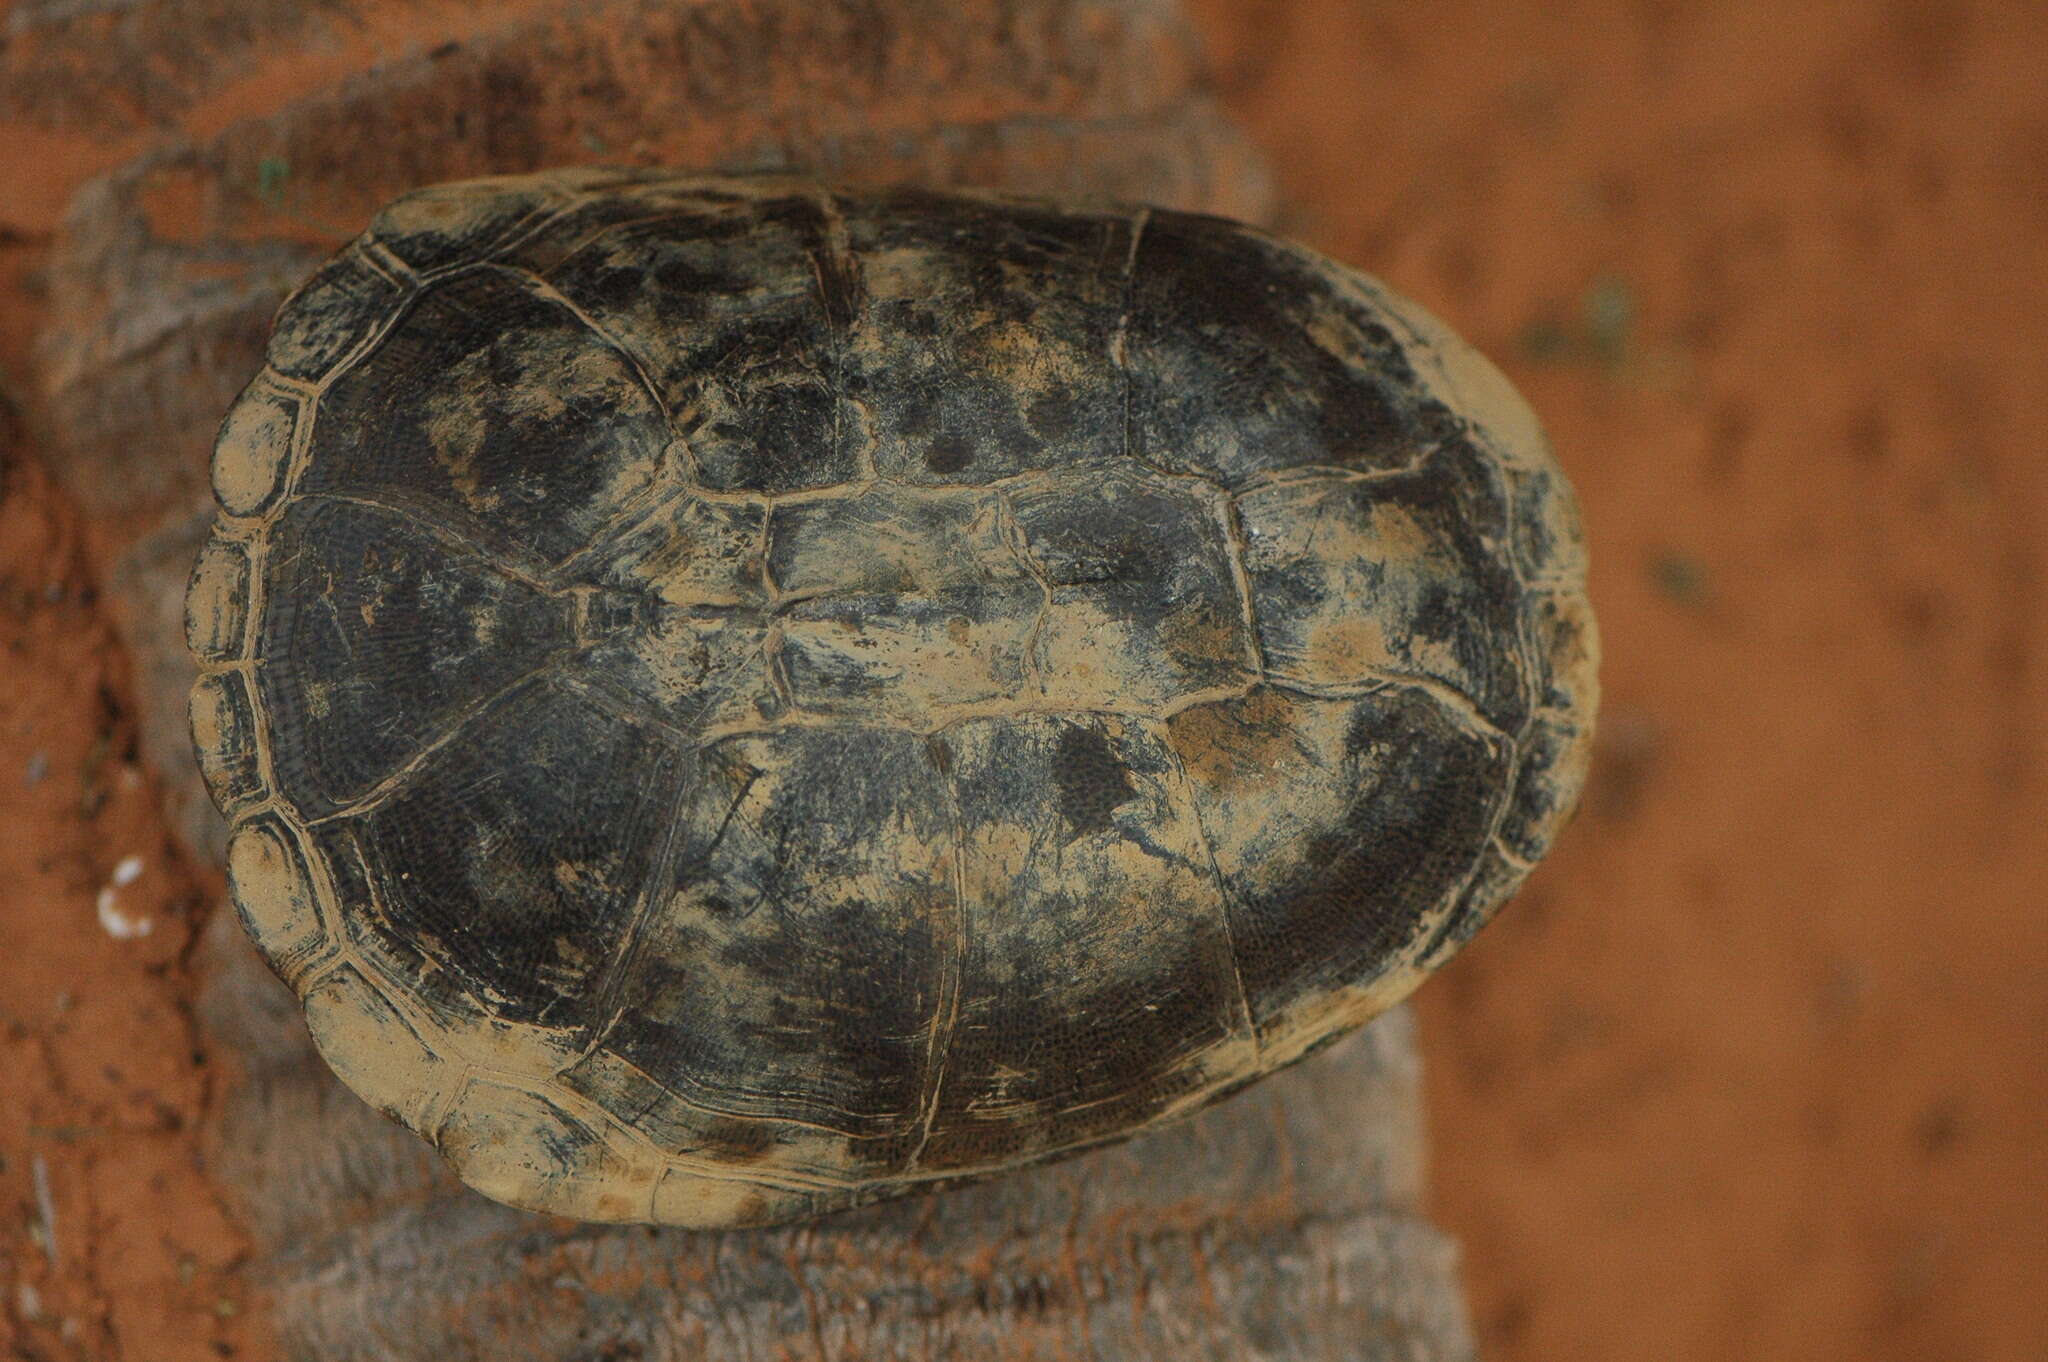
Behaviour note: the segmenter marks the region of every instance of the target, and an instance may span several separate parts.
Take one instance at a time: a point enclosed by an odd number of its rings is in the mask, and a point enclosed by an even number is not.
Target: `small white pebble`
[[[111,882],[114,887],[124,887],[131,884],[141,876],[144,868],[142,858],[131,855],[117,864],[112,874]]]
[[[32,1323],[41,1317],[41,1302],[39,1292],[29,1283],[24,1282],[19,1284],[17,1294],[18,1311],[23,1320]]]
[[[143,780],[141,769],[133,765],[124,765],[119,769],[118,778],[120,788],[124,791],[131,791],[140,787]]]
[[[115,891],[111,888],[104,888],[99,893],[97,903],[97,913],[100,924],[109,935],[118,940],[128,940],[148,935],[153,929],[153,920],[147,917],[139,918],[131,917],[120,910],[116,903]]]
[[[47,752],[38,750],[29,757],[24,770],[24,784],[31,789],[38,785],[47,777],[50,763]]]

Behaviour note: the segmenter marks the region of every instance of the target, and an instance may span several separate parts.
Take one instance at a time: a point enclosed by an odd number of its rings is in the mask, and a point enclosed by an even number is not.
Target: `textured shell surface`
[[[1489,363],[1378,282],[1245,226],[1164,210],[594,169],[437,186],[396,201],[280,310],[266,364],[224,420],[213,471],[221,513],[187,601],[197,754],[232,834],[229,871],[237,910],[344,1082],[433,1143],[474,1188],[510,1204],[582,1218],[712,1226],[781,1222],[1062,1156],[1194,1110],[1358,1025],[1403,996],[1510,896],[1572,810],[1588,755],[1598,655],[1574,501],[1531,413]]]

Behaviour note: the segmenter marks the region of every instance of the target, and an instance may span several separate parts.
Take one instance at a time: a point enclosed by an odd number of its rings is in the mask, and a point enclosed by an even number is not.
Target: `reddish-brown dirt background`
[[[1390,3],[1198,0],[1225,99],[1274,159],[1294,233],[1417,296],[1503,362],[1545,417],[1586,502],[1607,651],[1602,743],[1585,811],[1519,901],[1421,996],[1438,1218],[1463,1241],[1483,1350],[1490,1359],[2037,1359],[2048,1354],[2048,913],[2044,532],[2048,527],[2048,15],[2033,3]],[[237,1275],[241,1243],[202,1174],[195,1132],[217,1071],[189,1019],[189,944],[221,885],[173,846],[134,747],[128,667],[94,594],[114,528],[89,524],[53,488],[13,422],[0,414],[9,460],[0,522],[0,1356],[166,1362],[272,1356],[261,1308]],[[113,96],[96,128],[68,132],[0,118],[0,396],[23,391],[51,231],[75,186],[147,145],[153,129]],[[172,127],[204,134],[363,63],[461,31],[463,6],[363,4],[359,42],[311,51],[180,102]],[[113,922],[150,922],[149,934],[116,940],[98,910],[106,888]]]

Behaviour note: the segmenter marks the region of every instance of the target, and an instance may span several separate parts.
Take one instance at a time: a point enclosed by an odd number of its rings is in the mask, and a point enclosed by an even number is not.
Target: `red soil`
[[[100,611],[78,521],[32,462],[8,467],[0,508],[0,900],[0,1357],[27,1359],[209,1359],[269,1356],[237,1268],[246,1249],[201,1169],[197,1130],[213,1073],[191,1017],[187,956],[199,918],[221,895],[217,878],[199,873],[167,835],[152,777],[135,763],[124,658]]]
[[[1602,743],[1586,810],[1519,900],[1420,996],[1439,1217],[1464,1243],[1485,1356],[1514,1359],[2037,1359],[2048,1354],[2048,1061],[2048,917],[2039,907],[2048,858],[2048,657],[2043,656],[2048,404],[2048,14],[2035,4],[1643,4],[1362,6],[1330,0],[1258,5],[1203,3],[1231,100],[1274,157],[1298,232],[1425,302],[1504,363],[1544,417],[1585,502],[1607,658]]]

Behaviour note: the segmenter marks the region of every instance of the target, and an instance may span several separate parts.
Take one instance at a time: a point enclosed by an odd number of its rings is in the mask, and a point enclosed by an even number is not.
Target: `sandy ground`
[[[167,834],[152,779],[135,761],[125,660],[100,614],[79,524],[32,462],[8,468],[0,512],[0,873],[0,1292],[0,1358],[193,1359],[264,1355],[241,1347],[263,1327],[245,1317],[246,1293],[235,1271],[245,1249],[201,1171],[196,1132],[214,1072],[190,1016],[187,959],[198,920],[220,897],[220,884],[196,873]]]
[[[1198,0],[1228,101],[1275,159],[1295,233],[1424,301],[1502,361],[1543,414],[1586,502],[1608,658],[1601,752],[1586,810],[1516,904],[1419,997],[1431,1084],[1436,1214],[1466,1244],[1471,1300],[1492,1361],[2037,1359],[2047,1354],[2048,918],[2037,906],[2048,858],[2048,657],[2043,657],[2048,405],[2048,16],[2034,4],[1359,3]],[[134,749],[127,664],[94,597],[110,527],[90,525],[56,493],[8,422],[0,439],[16,446],[0,499],[0,1357],[158,1362],[273,1356],[193,1135],[217,1072],[190,1025],[187,950],[220,885],[173,847]],[[344,44],[217,89],[110,92],[92,125],[54,127],[0,89],[0,398],[23,390],[50,232],[70,191],[168,126],[207,132],[363,60]],[[462,7],[427,4],[355,41],[387,51],[461,31]]]
[[[1786,5],[1248,5],[1205,3],[1227,87],[1277,162],[1302,235],[1425,301],[1506,364],[1545,418],[1586,502],[1607,658],[1603,748],[1586,811],[1520,900],[1420,997],[1440,1217],[1467,1244],[1470,1288],[1487,1355],[1497,1359],[2015,1359],[2048,1357],[2048,1138],[2048,919],[2039,906],[2048,853],[2048,681],[2044,681],[2048,270],[2048,11],[2023,6]]]

